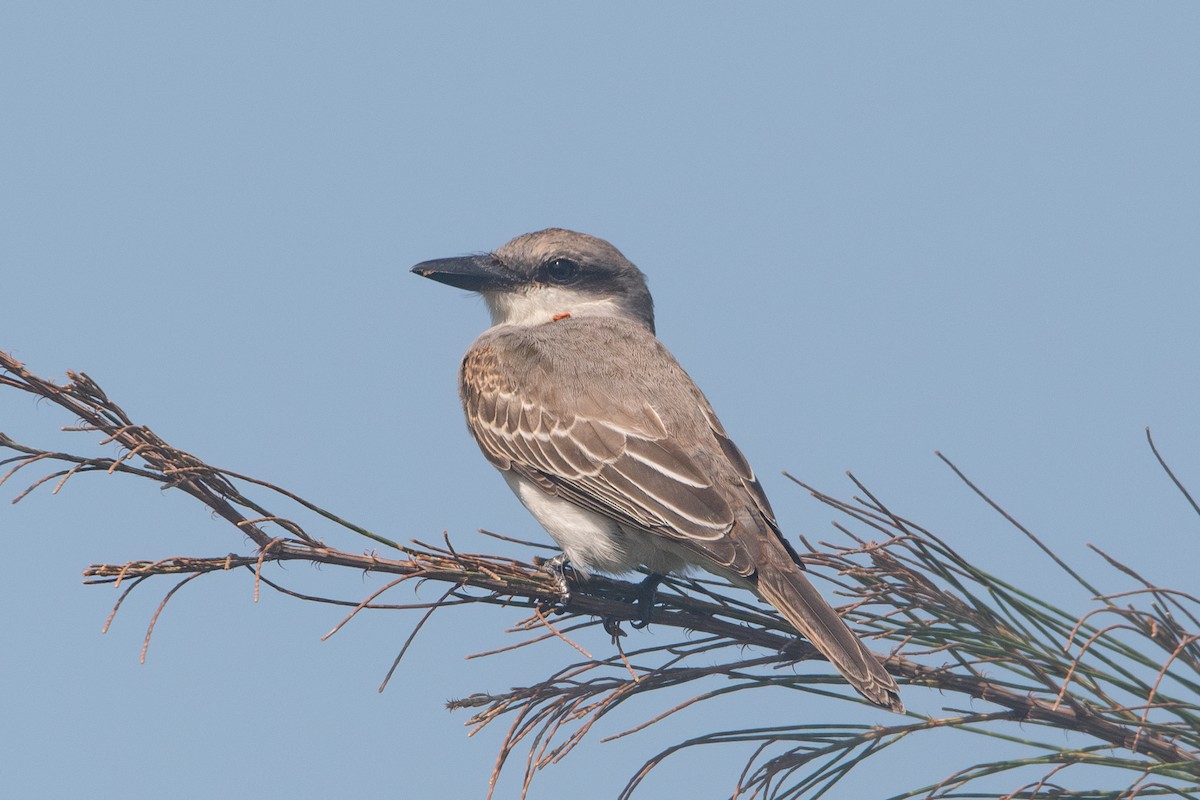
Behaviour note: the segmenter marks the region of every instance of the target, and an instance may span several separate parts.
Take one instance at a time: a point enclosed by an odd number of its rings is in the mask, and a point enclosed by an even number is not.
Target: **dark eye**
[[[570,284],[577,279],[580,269],[578,264],[570,259],[558,258],[546,263],[543,268],[547,280],[556,284]]]

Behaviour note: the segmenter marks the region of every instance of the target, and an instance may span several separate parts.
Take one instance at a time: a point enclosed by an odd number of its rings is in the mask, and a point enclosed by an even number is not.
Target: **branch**
[[[895,796],[962,797],[965,786],[986,775],[1044,769],[1042,776],[1008,796],[1100,796],[1050,783],[1076,764],[1100,765],[1137,775],[1112,797],[1200,791],[1200,637],[1195,632],[1200,602],[1186,593],[1158,587],[1110,557],[1107,563],[1139,582],[1137,591],[1103,594],[939,454],[961,480],[1095,596],[1095,606],[1081,614],[1069,612],[977,568],[939,537],[891,510],[851,475],[862,496],[843,501],[795,481],[838,514],[841,542],[808,548],[803,558],[849,600],[842,614],[892,651],[884,663],[908,688],[927,687],[930,704],[947,694],[989,704],[989,710],[906,715],[902,723],[883,726],[810,725],[708,732],[665,748],[634,775],[624,794],[632,793],[648,771],[673,754],[698,746],[753,742],[759,745],[733,789],[734,796],[795,797],[819,795],[877,752],[938,727],[1022,744],[1033,752],[1030,757],[969,765],[936,784]],[[190,494],[251,540],[253,552],[92,565],[83,572],[87,583],[127,585],[111,614],[132,590],[161,575],[181,578],[162,601],[147,630],[147,646],[158,614],[182,584],[214,571],[245,570],[255,583],[299,599],[345,606],[349,613],[330,636],[364,609],[419,610],[423,612],[392,671],[431,613],[484,603],[526,610],[511,630],[523,638],[513,645],[477,657],[572,636],[578,630],[602,625],[612,636],[612,652],[593,656],[575,645],[583,658],[504,694],[473,694],[450,703],[450,708],[473,710],[469,723],[475,731],[504,717],[511,721],[496,762],[493,784],[513,751],[526,746],[525,789],[539,770],[566,757],[601,719],[621,709],[628,699],[671,687],[696,686],[695,694],[683,702],[608,739],[640,733],[670,716],[717,697],[744,691],[790,691],[860,703],[835,675],[800,671],[801,664],[821,657],[773,611],[745,601],[725,583],[667,578],[650,613],[658,644],[625,653],[620,623],[641,618],[639,585],[596,576],[575,587],[564,606],[555,577],[534,562],[460,551],[451,544],[396,543],[266,481],[212,466],[136,424],[84,373],[69,373],[65,386],[40,378],[0,353],[0,386],[45,398],[82,421],[70,431],[99,433],[101,445],[117,445],[117,455],[87,457],[22,445],[0,433],[0,447],[17,454],[0,462],[0,485],[31,467],[49,469],[13,500],[56,480],[53,492],[75,476],[103,470],[149,480]],[[297,560],[395,576],[364,600],[302,595],[266,574],[279,563]],[[443,595],[432,603],[384,603],[381,596],[412,580],[442,583]],[[253,491],[315,515],[329,529],[319,536],[243,492]],[[1090,744],[1081,747],[1035,741],[1021,732],[1041,728],[1074,732]],[[367,539],[389,552],[354,552],[325,544],[334,533]],[[1189,500],[1190,496],[1154,449],[1161,464]]]

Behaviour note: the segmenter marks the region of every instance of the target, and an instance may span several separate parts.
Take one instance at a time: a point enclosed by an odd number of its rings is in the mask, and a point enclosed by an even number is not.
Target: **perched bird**
[[[661,575],[699,567],[751,589],[781,612],[860,693],[875,704],[902,712],[896,683],[805,577],[803,563],[782,535],[770,505],[747,460],[729,438],[704,395],[656,337],[652,301],[643,273],[608,242],[585,234],[554,228],[519,236],[490,254],[425,261],[411,271],[442,283],[480,293],[489,307],[494,325],[475,340],[460,365],[460,389],[469,429],[484,453],[577,569],[619,574],[642,567]]]

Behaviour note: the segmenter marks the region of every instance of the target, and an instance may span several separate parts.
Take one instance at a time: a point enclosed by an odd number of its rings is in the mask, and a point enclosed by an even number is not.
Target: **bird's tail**
[[[896,683],[870,651],[862,644],[804,575],[801,567],[794,564],[780,564],[760,568],[757,575],[757,588],[762,597],[783,614],[785,618],[822,653],[854,688],[871,702],[899,713],[904,711]]]

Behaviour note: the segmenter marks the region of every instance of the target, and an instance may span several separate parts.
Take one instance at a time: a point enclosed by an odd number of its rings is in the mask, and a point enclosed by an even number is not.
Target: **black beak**
[[[514,286],[515,276],[494,257],[490,255],[478,255],[425,261],[413,267],[411,272],[458,288],[479,292],[501,290]]]

